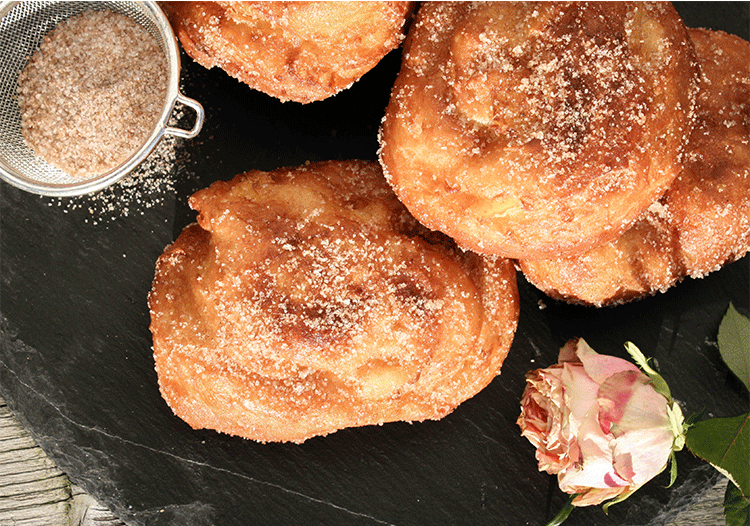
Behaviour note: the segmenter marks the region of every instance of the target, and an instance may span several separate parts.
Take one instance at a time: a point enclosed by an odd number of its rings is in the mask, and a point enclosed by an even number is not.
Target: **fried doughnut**
[[[372,68],[390,51],[399,46],[404,37],[405,24],[411,12],[411,2],[179,2],[161,3],[186,53],[206,68],[218,67],[253,88],[284,101],[307,103],[327,98],[350,86]]]
[[[732,35],[704,29],[692,29],[688,32],[695,46],[701,71],[701,85],[696,111],[696,126],[689,139],[684,169],[664,196],[649,209],[634,227],[617,240],[577,257],[542,260],[521,260],[519,265],[528,280],[551,296],[571,302],[599,306],[621,303],[666,290],[685,277],[701,277],[745,255],[750,248],[750,43]]]
[[[671,4],[623,3],[446,3],[424,3],[406,39],[404,59],[380,131],[380,161],[395,192],[420,222],[453,237],[462,247],[482,253],[514,258],[551,257],[579,253],[620,236],[667,188],[680,170],[679,154],[691,127],[689,119],[697,89],[697,68],[686,28]]]
[[[377,163],[364,161],[328,162],[269,172],[252,171],[195,193],[188,202],[199,212],[197,224],[189,225],[159,259],[149,300],[156,369],[161,393],[174,412],[194,428],[208,428],[258,441],[301,441],[347,427],[441,418],[486,386],[498,373],[511,345],[519,313],[515,268],[509,260],[484,257],[457,249],[446,236],[428,231],[409,215],[387,184]]]

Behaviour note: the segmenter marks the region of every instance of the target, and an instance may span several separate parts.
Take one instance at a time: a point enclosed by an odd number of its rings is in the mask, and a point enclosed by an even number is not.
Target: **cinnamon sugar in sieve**
[[[103,174],[118,167],[145,144],[157,123],[167,91],[168,64],[156,38],[140,25],[126,16],[108,11],[85,11],[58,24],[44,39],[19,77],[22,134],[27,144],[41,158],[72,176],[90,177]]]

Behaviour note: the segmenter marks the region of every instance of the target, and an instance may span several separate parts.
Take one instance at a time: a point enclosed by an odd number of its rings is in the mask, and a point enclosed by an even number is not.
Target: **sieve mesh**
[[[23,1],[0,4],[0,107],[0,174],[10,178],[10,182],[38,193],[52,195],[75,195],[99,189],[118,179],[131,169],[152,149],[161,137],[178,94],[179,74],[179,57],[173,35],[161,12],[154,2],[135,2],[131,1],[111,2],[53,2]],[[168,72],[168,83],[167,94],[157,127],[142,148],[120,167],[107,173],[87,178],[78,176],[73,177],[45,161],[26,145],[21,132],[21,116],[19,102],[18,77],[46,34],[62,21],[88,10],[109,10],[128,17],[140,24],[155,37],[167,60]]]

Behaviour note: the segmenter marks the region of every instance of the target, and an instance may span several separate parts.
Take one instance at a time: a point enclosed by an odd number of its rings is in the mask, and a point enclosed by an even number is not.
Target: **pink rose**
[[[679,440],[682,418],[679,408],[654,388],[651,378],[627,360],[598,354],[581,339],[569,341],[560,351],[558,363],[548,368],[531,371],[527,375],[527,385],[521,401],[522,412],[517,422],[526,438],[535,446],[539,469],[558,476],[558,482],[562,491],[577,495],[571,504],[578,506],[594,505],[616,497],[625,498],[664,469]]]

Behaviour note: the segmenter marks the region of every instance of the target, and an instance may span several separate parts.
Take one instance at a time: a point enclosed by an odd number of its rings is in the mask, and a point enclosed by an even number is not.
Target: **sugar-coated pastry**
[[[750,247],[750,43],[727,33],[702,29],[690,29],[689,34],[695,46],[701,71],[701,81],[696,114],[696,125],[688,142],[684,169],[664,196],[651,206],[635,226],[618,239],[577,257],[542,260],[523,260],[518,263],[528,279],[549,295],[572,302],[598,306],[621,303],[667,289],[685,277],[701,277],[745,255]]]
[[[459,249],[446,236],[426,230],[406,211],[387,184],[377,163],[362,161],[330,161],[268,172],[252,171],[195,193],[189,200],[199,216],[159,258],[149,301],[156,367],[161,393],[175,414],[195,428],[208,428],[258,441],[301,441],[348,427],[441,418],[486,386],[498,374],[512,342],[519,312],[515,267],[509,260],[479,256]]]
[[[218,67],[251,87],[284,101],[307,103],[327,98],[348,87],[370,70],[389,52],[400,45],[412,7],[410,2],[346,2],[324,1],[302,2],[235,2],[180,1],[161,3],[187,55],[207,68]]]
[[[460,246],[482,253],[515,258],[543,258],[580,253],[620,236],[666,189],[680,171],[679,157],[690,130],[698,79],[694,51],[681,18],[669,3],[484,2],[480,3],[429,2],[422,5],[406,38],[404,59],[380,131],[380,162],[397,195],[419,221],[454,238]]]

